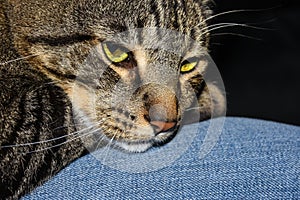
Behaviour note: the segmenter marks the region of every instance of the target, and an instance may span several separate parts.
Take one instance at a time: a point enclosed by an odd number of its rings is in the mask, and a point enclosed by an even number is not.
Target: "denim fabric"
[[[299,157],[300,150],[299,145],[300,127],[259,120],[242,118],[227,118],[223,130],[216,144],[206,156],[199,156],[200,149],[210,122],[207,121],[185,127],[179,134],[189,134],[189,130],[197,126],[198,131],[190,144],[182,154],[172,162],[160,169],[137,173],[121,170],[102,163],[91,154],[79,159],[63,170],[52,179],[22,199],[30,199],[299,199]],[[156,149],[163,150],[170,145],[180,146],[180,141],[174,140],[168,144]],[[141,158],[135,165],[147,162]],[[150,154],[158,150],[152,150],[142,155]]]

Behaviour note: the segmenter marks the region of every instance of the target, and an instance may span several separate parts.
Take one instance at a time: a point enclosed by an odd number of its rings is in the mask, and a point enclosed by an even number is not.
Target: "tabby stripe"
[[[178,11],[176,14],[177,20],[179,23],[179,31],[182,32],[183,32],[183,26],[182,15],[179,15]],[[179,0],[174,0],[176,1],[178,6],[178,10],[182,11],[179,13],[183,13],[183,12],[182,8],[186,6],[184,4],[183,2]]]
[[[22,127],[25,122],[24,116],[26,115],[25,104],[26,98],[26,94],[24,94],[20,99],[19,105],[18,109],[20,113],[19,112],[19,117],[16,123],[16,124],[12,130],[13,131],[11,132],[15,134],[10,137],[13,138],[17,139],[18,138],[17,134],[19,130],[20,131]],[[15,141],[10,144],[12,144],[16,142],[16,140],[13,140]]]
[[[178,13],[176,13],[176,10],[181,8],[178,7],[178,3],[177,0],[174,0],[173,2],[174,4],[173,13],[175,17],[174,21],[175,20],[173,23],[175,25],[173,25],[175,29],[178,29],[180,25],[179,26],[178,19]]]
[[[35,117],[35,121],[33,124],[35,130],[34,132],[36,133],[30,142],[40,142],[40,133],[44,132],[43,131],[42,127],[42,123],[44,123],[43,110],[43,105],[44,107],[42,100],[43,100],[43,96],[41,94],[41,90],[43,89],[38,90],[34,91],[34,96],[36,97],[37,107],[36,105],[35,109],[31,110],[31,113],[33,113]],[[31,171],[30,168],[30,166],[34,166],[36,164],[32,164],[32,160],[36,157],[36,153],[27,153],[25,157],[24,157],[26,161],[28,161],[25,166],[26,166],[26,170]],[[37,149],[37,145],[31,145],[30,147],[30,151],[33,151]],[[30,101],[29,99],[28,101]],[[25,175],[26,177],[26,174]]]
[[[81,42],[93,40],[95,38],[89,35],[72,35],[55,37],[49,36],[45,35],[47,36],[43,36],[33,37],[27,38],[27,41],[34,44],[37,43],[43,43],[47,44],[51,46],[63,46]]]
[[[57,92],[60,90],[55,86],[54,88],[49,89],[49,93],[47,98],[49,101],[49,105],[56,105],[58,109],[59,107],[59,112],[55,111],[53,106],[51,106],[52,110],[48,112],[54,113],[53,114],[52,121],[59,121],[59,124],[67,127],[73,124],[74,123],[66,122],[66,113],[72,113],[69,111],[67,111],[67,106],[65,101],[61,102],[60,100],[58,103],[57,99]],[[69,133],[69,129],[59,129],[53,130],[57,127],[53,128],[52,126],[49,126],[49,128],[53,135],[53,137],[59,137]],[[58,140],[55,141],[57,142],[53,145],[58,144],[68,141],[67,140],[67,138],[65,137]],[[67,95],[63,93],[60,95],[65,96]],[[55,97],[56,97],[56,98],[52,98]],[[51,125],[53,124],[52,122]]]
[[[36,113],[36,119],[37,119],[34,124],[35,129],[37,134],[35,134],[34,138],[34,142],[40,141],[40,134],[38,133],[42,133],[42,129],[41,125],[42,123],[40,122],[44,122],[43,116],[42,112],[43,113],[42,94],[41,96],[40,91],[36,91],[37,102],[38,104],[36,110],[32,111],[35,113]]]
[[[20,99],[20,101],[18,105],[19,117],[16,121],[15,125],[12,129],[10,133],[10,136],[7,141],[3,142],[1,145],[1,146],[12,145],[16,143],[17,141],[18,136],[18,132],[20,131],[25,119],[22,117],[25,116],[25,112],[24,105],[25,95],[23,95]],[[6,148],[1,148],[2,153],[0,154],[4,156],[5,155],[7,159],[7,156],[10,152],[13,149],[10,147]]]
[[[74,79],[72,80],[76,79],[76,75],[70,74],[60,74],[62,73],[54,69],[48,68],[46,67],[48,66],[43,66],[43,68],[44,70],[49,72],[51,74],[55,76],[60,79]]]
[[[17,155],[19,164],[19,169],[15,175],[14,174],[15,180],[15,186],[18,185],[19,190],[17,190],[21,193],[22,193],[28,183],[29,182],[26,182],[31,179],[28,179],[25,181],[31,173],[29,173],[28,166],[30,166],[31,162],[31,160],[35,158],[35,153],[28,153],[28,151],[30,151],[34,150],[35,145],[31,145],[29,146],[21,147],[17,147],[24,151],[24,152],[17,151],[17,153],[25,153],[22,155]],[[35,121],[33,125],[35,130],[32,131],[39,134],[40,130],[36,129],[35,124],[38,123],[39,118],[38,118],[34,115],[37,111],[35,107],[34,109],[27,111],[27,113],[30,112],[34,117],[34,121]],[[25,143],[29,142],[36,142],[38,137],[37,135],[33,135],[33,139],[26,138]],[[27,103],[31,104],[31,99],[26,99],[26,97],[21,101],[25,103],[23,105],[23,109],[25,108],[26,104]],[[27,124],[29,125],[32,123],[31,120],[28,122],[25,120],[23,124],[23,129]],[[24,113],[23,117],[26,118],[26,113],[25,115]],[[37,94],[33,94],[31,95],[37,96]]]
[[[21,128],[22,124],[23,124],[24,120],[22,116],[24,116],[24,110],[21,104],[23,104],[23,100],[21,98],[20,107],[19,105],[20,113],[19,111],[20,116],[18,117],[20,117],[16,124],[13,128],[11,134],[10,132],[10,136],[7,141],[5,141],[0,145],[2,146],[11,145],[16,143],[16,139],[18,138],[18,132]],[[11,159],[10,156],[13,150],[12,147],[4,148],[1,147],[0,149],[1,151],[1,156],[0,158],[3,160],[9,160]]]
[[[156,22],[155,27],[160,28],[161,26],[163,17],[164,17],[162,13],[163,12],[163,8],[161,4],[162,3],[158,1],[160,0],[153,0],[153,2],[155,5],[155,13],[154,18],[155,16]],[[156,32],[157,39],[160,40],[161,40],[162,36],[159,29]]]
[[[32,175],[34,173],[25,173],[20,183],[24,183],[19,188],[25,187],[24,188],[28,185],[37,185],[40,181],[45,179],[56,170],[60,167],[55,168],[56,162],[53,162],[54,160],[61,161],[61,156],[53,156],[53,151],[57,151],[57,149],[62,147],[57,147],[52,149],[38,152],[34,152],[26,155],[24,159],[28,161],[23,169],[27,172],[35,171],[35,174],[38,174],[38,179]],[[34,125],[36,129],[36,133],[46,132],[42,129],[42,125],[38,122],[41,121],[46,124],[50,124],[49,120],[52,120],[42,113],[46,110],[45,114],[46,113],[53,113],[55,112],[54,108],[48,105],[58,103],[56,102],[50,102],[51,98],[58,95],[52,93],[52,90],[47,88],[41,88],[41,90],[37,91],[36,97],[37,97],[38,106],[33,112],[37,114],[36,116],[39,121],[36,121]],[[35,145],[32,151],[40,150],[48,148],[56,144],[59,141],[53,142],[42,143]],[[34,141],[42,141],[48,139],[52,139],[53,134],[46,135],[42,139],[41,135],[37,134]],[[45,109],[51,107],[51,110],[47,110]],[[24,181],[27,180],[27,183]],[[25,189],[27,190],[31,188]]]
[[[190,37],[194,40],[196,40],[196,33],[195,28],[192,28],[190,31]]]
[[[192,77],[189,82],[193,88],[197,98],[199,99],[199,98],[202,93],[204,89],[206,84],[201,75],[197,75],[193,77]]]
[[[160,21],[159,16],[157,12],[158,8],[158,4],[157,4],[156,0],[152,0],[154,1],[151,1],[150,9],[150,13],[154,15],[154,19],[156,20],[155,25],[155,27],[158,27],[160,23]]]
[[[62,165],[58,163],[63,162],[62,156],[61,158],[62,153],[57,152],[64,147],[60,146],[52,148],[51,147],[55,145],[65,141],[58,140],[54,142],[40,143],[39,145],[35,146],[34,150],[40,150],[48,148],[51,148],[51,149],[46,150],[29,154],[31,156],[29,161],[26,166],[26,171],[30,172],[35,171],[38,175],[38,179],[32,176],[32,173],[25,174],[25,178],[31,182],[27,185],[35,185],[46,179],[55,172],[60,169],[59,165]],[[46,113],[56,114],[60,118],[60,112],[55,112],[54,108],[49,105],[56,105],[61,103],[51,97],[57,97],[57,93],[55,93],[55,88],[42,88],[37,92],[38,102],[39,107],[35,113],[38,113],[37,117],[46,124],[51,124],[51,120],[55,120],[55,115],[53,119],[43,114],[46,109]],[[48,139],[52,139],[54,136],[53,131],[52,134],[50,133],[44,137],[39,137],[38,140],[41,141]],[[34,125],[38,131],[37,132],[43,131],[42,129],[42,125],[38,123]],[[26,182],[24,182],[24,186],[26,186]],[[65,113],[65,110],[63,110],[62,113]],[[50,108],[50,110],[47,109]]]
[[[144,28],[144,24],[142,20],[143,19],[138,18],[136,24],[137,22],[137,28]],[[137,34],[138,43],[141,44],[142,44],[143,39],[142,34]]]
[[[18,178],[19,176],[18,182],[21,183],[19,187],[21,192],[21,188],[25,187],[28,183],[29,180],[31,184],[35,181],[33,179],[32,181],[31,173],[27,173],[35,170],[36,165],[40,165],[38,161],[42,160],[41,156],[37,156],[41,153],[35,152],[31,153],[29,153],[25,154],[22,158],[24,160],[23,164],[22,162],[23,170],[19,170],[20,172]],[[43,101],[43,97],[40,90],[36,91],[35,91],[34,95],[36,98],[37,106],[32,110],[29,111],[34,114],[35,120],[33,124],[35,134],[33,136],[35,137],[29,142],[37,142],[41,141],[40,134],[38,133],[42,133],[42,126],[40,122],[44,123],[43,110]],[[39,146],[46,146],[46,144],[42,143],[41,144],[35,145],[30,146],[29,151],[37,151]],[[30,100],[27,101],[30,102]]]
[[[188,29],[190,28],[187,20],[186,21],[186,16],[188,16],[187,10],[186,7],[187,7],[186,0],[181,0],[181,4],[183,9],[184,16],[181,16],[182,31],[186,34],[189,34],[187,33],[187,29]]]

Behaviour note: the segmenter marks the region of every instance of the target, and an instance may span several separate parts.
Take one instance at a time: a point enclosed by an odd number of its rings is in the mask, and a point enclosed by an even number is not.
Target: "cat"
[[[161,145],[171,140],[175,135],[190,107],[190,115],[200,115],[197,121],[224,114],[225,108],[225,98],[222,92],[213,84],[205,82],[199,71],[205,72],[198,55],[186,59],[158,49],[146,49],[132,50],[124,44],[108,40],[111,35],[132,29],[158,27],[177,31],[189,36],[201,44],[203,49],[208,50],[209,38],[206,20],[211,14],[209,0],[147,0],[143,1],[99,0],[81,0],[75,1],[55,0],[51,1],[37,0],[0,0],[0,28],[1,32],[0,61],[0,199],[18,199],[43,183],[76,159],[99,147],[99,141],[128,152],[142,152],[156,145]],[[168,84],[156,84],[152,82],[165,80],[167,67],[176,72]],[[191,93],[184,87],[187,83],[191,85],[197,100],[193,100]],[[140,34],[140,41],[149,39]],[[104,69],[99,76],[97,69]],[[116,103],[110,103],[112,99],[120,101]],[[124,99],[128,94],[132,94],[129,99]],[[154,31],[154,37],[160,31]],[[200,106],[195,108],[195,103]]]

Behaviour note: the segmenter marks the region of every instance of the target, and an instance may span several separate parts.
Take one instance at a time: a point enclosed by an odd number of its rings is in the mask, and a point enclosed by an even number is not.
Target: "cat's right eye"
[[[113,43],[107,42],[105,43],[102,44],[102,45],[104,52],[108,59],[114,63],[119,63],[125,61],[129,56],[128,51],[122,47]]]
[[[192,58],[191,58],[182,62],[180,69],[181,74],[182,73],[185,73],[193,71],[196,67],[198,63],[198,58],[194,57]]]

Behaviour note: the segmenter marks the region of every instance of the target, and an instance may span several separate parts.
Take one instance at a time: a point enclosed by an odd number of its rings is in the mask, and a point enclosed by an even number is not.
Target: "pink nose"
[[[151,121],[150,123],[154,128],[156,134],[161,133],[159,132],[164,132],[168,130],[173,128],[176,124],[175,122],[171,122],[157,121]]]

